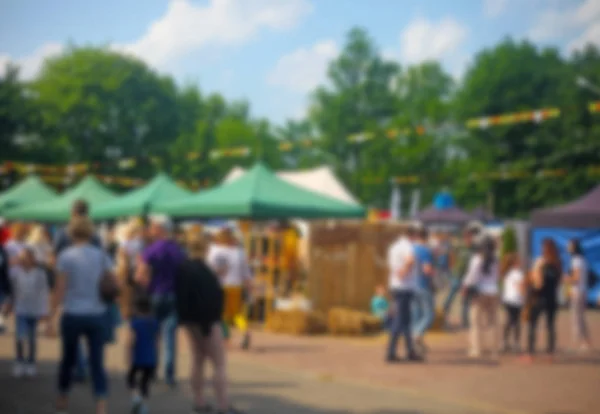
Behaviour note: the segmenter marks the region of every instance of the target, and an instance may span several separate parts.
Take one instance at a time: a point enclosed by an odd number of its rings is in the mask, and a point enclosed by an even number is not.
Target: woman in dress
[[[574,331],[574,341],[576,349],[583,351],[589,351],[592,346],[587,322],[585,316],[588,281],[588,266],[583,253],[580,242],[574,239],[570,241],[568,248],[571,256],[571,269],[570,274],[565,278],[570,287],[570,301],[572,320]]]

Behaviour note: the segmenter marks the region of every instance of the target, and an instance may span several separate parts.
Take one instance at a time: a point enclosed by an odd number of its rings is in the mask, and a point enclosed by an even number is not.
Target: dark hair
[[[542,242],[542,256],[545,261],[556,266],[561,272],[562,266],[559,252],[556,243],[550,238],[545,238]]]
[[[151,309],[152,309],[150,298],[148,296],[142,295],[137,298],[135,302],[135,306],[136,310],[138,313],[143,315],[151,313]]]
[[[405,230],[405,235],[410,238],[414,237],[418,233],[416,228],[412,225],[408,225]]]
[[[429,232],[426,228],[422,228],[418,233],[419,238],[423,240],[427,240],[428,236],[429,236]]]
[[[86,200],[82,199],[78,199],[73,202],[72,209],[72,214],[76,216],[78,216],[87,217],[89,213],[89,205]]]
[[[582,249],[580,241],[577,239],[571,239],[570,241],[572,248],[572,254],[575,256],[583,256],[583,249]]]
[[[497,258],[496,257],[496,244],[494,240],[490,237],[486,237],[482,242],[480,249],[481,253],[483,256],[483,275],[489,275],[492,267],[496,262]]]

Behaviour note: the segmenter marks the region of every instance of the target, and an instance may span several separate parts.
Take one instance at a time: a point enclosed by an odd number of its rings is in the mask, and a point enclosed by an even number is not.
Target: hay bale
[[[286,311],[278,311],[272,312],[266,320],[265,329],[270,332],[297,335],[307,335],[325,333],[327,325],[323,314],[319,312],[308,312],[300,310],[290,310]]]
[[[349,309],[341,308],[334,308],[329,311],[328,318],[328,327],[331,334],[340,336],[344,335],[351,336],[357,336],[379,332],[382,328],[381,321],[377,318],[370,314]]]

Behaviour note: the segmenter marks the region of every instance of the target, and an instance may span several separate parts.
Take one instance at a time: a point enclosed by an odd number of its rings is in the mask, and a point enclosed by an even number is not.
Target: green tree
[[[98,161],[104,164],[117,154],[121,157],[158,156],[165,157],[168,146],[177,138],[179,131],[179,107],[176,86],[171,78],[157,74],[141,61],[106,49],[89,47],[81,48],[72,47],[60,56],[47,60],[32,87],[43,115],[45,137],[48,141],[48,146],[62,151],[60,161],[67,162]],[[139,173],[150,174],[151,170],[147,169]]]

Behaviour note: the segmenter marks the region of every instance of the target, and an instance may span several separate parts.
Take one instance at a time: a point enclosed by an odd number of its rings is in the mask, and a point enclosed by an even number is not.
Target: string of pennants
[[[535,171],[496,171],[479,173],[473,172],[467,178],[472,181],[485,180],[495,180],[504,181],[530,178],[547,179],[566,177],[570,171],[565,168],[560,168],[556,169],[542,169]],[[361,182],[371,184],[381,184],[389,181],[395,184],[419,184],[425,179],[417,175],[407,175],[405,176],[398,176],[392,177],[388,180],[383,177],[365,177]],[[595,165],[586,167],[585,173],[589,176],[594,177],[600,176],[600,165]]]
[[[560,117],[562,111],[558,108],[552,107],[541,109],[502,114],[469,119],[465,123],[466,129],[486,129],[493,126],[510,125],[531,122],[539,123]],[[90,164],[85,163],[65,165],[45,165],[17,162],[6,162],[0,166],[0,175],[13,169],[21,174],[34,173],[42,175],[64,175],[71,176],[79,174],[84,174],[91,171]],[[252,150],[248,147],[235,147],[224,149],[217,149],[210,151],[209,156],[210,160],[217,160],[225,158],[243,158],[252,155]],[[411,134],[424,135],[426,132],[437,129],[434,127],[417,126],[406,128],[391,128],[385,131],[385,138],[392,139]],[[283,152],[288,152],[298,148],[310,149],[317,143],[312,139],[304,139],[297,142],[286,141],[279,143],[278,149]],[[348,141],[355,143],[360,143],[376,138],[374,133],[365,132],[347,136]],[[133,158],[124,158],[116,161],[119,168],[123,170],[131,169],[137,165],[139,159]],[[123,186],[130,185],[134,186],[135,178],[121,177],[106,178],[117,183],[129,183]],[[589,102],[588,109],[591,113],[600,113],[600,101]],[[190,161],[194,161],[200,158],[201,152],[190,152],[186,158]],[[151,157],[150,162],[154,165],[160,165],[162,161],[159,157]],[[92,166],[97,167],[97,162]]]

